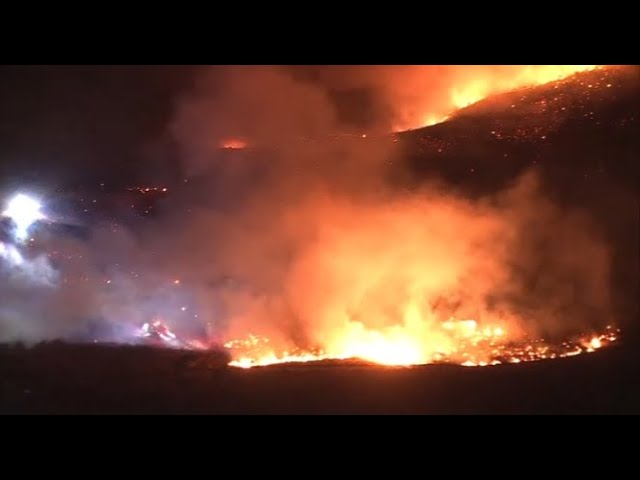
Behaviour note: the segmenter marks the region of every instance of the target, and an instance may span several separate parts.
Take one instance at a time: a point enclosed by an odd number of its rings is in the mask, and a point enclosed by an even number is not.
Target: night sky
[[[21,65],[0,66],[0,175],[3,185],[24,183],[70,185],[103,182],[117,186],[136,177],[142,181],[159,178],[163,181],[175,174],[178,162],[166,131],[180,95],[190,90],[198,73],[206,67],[183,65],[95,65]],[[365,89],[343,89],[338,92],[328,92],[335,101],[337,112],[347,125],[365,126],[368,119],[381,114]]]
[[[123,177],[139,173],[141,164],[157,151],[173,107],[172,101],[184,89],[189,87],[197,67],[189,66],[0,66],[0,174],[5,181],[61,182],[65,183],[84,182],[100,179],[117,182]]]

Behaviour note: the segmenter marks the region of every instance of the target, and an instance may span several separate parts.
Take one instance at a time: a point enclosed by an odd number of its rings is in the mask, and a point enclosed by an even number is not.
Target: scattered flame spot
[[[231,150],[235,150],[244,149],[247,147],[247,143],[243,140],[237,139],[227,139],[229,140],[224,140],[221,144],[221,148]]]
[[[448,332],[440,344],[423,344],[410,335],[400,333],[387,335],[380,332],[361,332],[356,335],[343,337],[334,343],[331,351],[284,351],[279,353],[272,347],[270,338],[250,335],[243,339],[228,340],[224,345],[232,355],[231,366],[243,368],[288,363],[304,363],[331,360],[357,359],[385,366],[407,366],[440,363],[447,363],[470,367],[496,365],[507,363],[513,364],[574,356],[584,353],[590,353],[614,342],[618,331],[609,326],[603,335],[581,337],[558,344],[549,343],[541,339],[528,340],[524,339],[508,341],[508,332],[501,327],[487,327],[479,329],[476,320],[459,320],[451,319],[442,323],[442,331]],[[443,333],[434,331],[433,336]]]

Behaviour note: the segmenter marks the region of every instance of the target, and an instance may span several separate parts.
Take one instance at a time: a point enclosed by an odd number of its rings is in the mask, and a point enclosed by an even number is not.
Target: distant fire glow
[[[23,194],[18,194],[10,200],[6,209],[2,214],[11,219],[15,225],[15,238],[21,241],[28,237],[30,227],[36,222],[45,218],[44,214],[41,211],[41,204],[35,199]]]
[[[224,149],[233,150],[239,150],[244,149],[248,146],[247,145],[246,141],[239,139],[230,139],[226,140],[221,143],[221,147]]]

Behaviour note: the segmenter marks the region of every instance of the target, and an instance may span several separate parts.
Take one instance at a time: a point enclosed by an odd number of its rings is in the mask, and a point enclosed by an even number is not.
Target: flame
[[[486,366],[566,357],[594,351],[616,340],[617,336],[612,329],[571,338],[562,344],[539,338],[504,304],[496,306],[495,293],[511,292],[505,267],[512,258],[505,258],[513,243],[518,242],[515,212],[499,213],[474,208],[462,202],[430,198],[426,202],[408,199],[376,205],[318,200],[312,198],[309,205],[298,205],[287,212],[283,225],[275,214],[269,221],[272,229],[296,246],[286,249],[287,264],[274,269],[279,289],[246,302],[243,296],[229,300],[230,319],[225,346],[231,354],[231,365],[244,368],[282,363],[356,359],[389,366],[404,366],[437,363],[449,363],[467,366]],[[572,66],[501,66],[500,71],[471,67],[453,82],[440,106],[431,105],[427,111],[416,106],[418,125],[441,122],[450,113],[498,92],[560,80],[575,73],[596,68],[592,65]],[[285,338],[282,325],[274,325],[283,313],[294,317],[301,325],[299,339]],[[601,264],[599,247],[578,237],[578,242],[571,242],[572,253],[581,248],[594,256],[593,267],[598,272]],[[287,305],[287,312],[274,311],[263,298],[271,295]],[[229,261],[244,264],[238,270],[241,277],[251,260],[251,251]],[[225,148],[244,148],[246,142],[228,141],[221,144]],[[571,260],[568,265],[571,275],[583,273]],[[525,213],[536,218],[536,209],[529,214],[526,201]],[[271,280],[271,267],[265,276]],[[597,287],[588,285],[589,293]]]
[[[422,118],[418,125],[421,127],[425,127],[434,125],[445,122],[449,117],[449,115],[443,116],[442,115],[426,114]],[[419,128],[418,126],[414,128]],[[409,128],[405,128],[405,130],[407,129]]]
[[[243,140],[239,139],[228,139],[221,142],[221,148],[226,149],[232,150],[236,150],[243,149],[247,147],[247,142]]]
[[[572,242],[557,241],[554,247],[559,255],[569,250],[582,253],[567,265],[547,265],[552,276],[565,275],[577,276],[599,271],[608,260],[598,242],[587,235],[581,235],[575,226],[539,209],[528,210],[531,197],[518,191],[524,206],[517,204],[508,213],[488,205],[480,207],[452,197],[429,195],[392,201],[355,204],[333,198],[309,200],[309,205],[300,205],[300,218],[290,211],[285,225],[274,221],[278,228],[300,227],[302,222],[314,222],[312,241],[302,244],[286,268],[283,291],[276,296],[234,297],[233,312],[225,339],[235,366],[246,367],[278,363],[357,359],[382,365],[399,366],[441,363],[479,366],[557,358],[596,350],[614,341],[616,336],[613,329],[582,336],[578,327],[566,336],[578,335],[562,343],[541,338],[540,327],[558,323],[553,305],[574,300],[552,294],[538,300],[550,304],[549,310],[542,304],[532,315],[504,297],[516,292],[529,295],[528,287],[518,285],[511,269],[515,254],[524,266],[529,254],[516,232],[531,222],[529,215],[557,225],[558,231],[565,231]],[[583,287],[601,309],[600,284],[594,281]],[[292,329],[283,328],[283,319],[296,322]],[[585,267],[583,259],[588,252],[591,262]]]
[[[509,333],[499,327],[486,327],[479,332],[475,320],[449,320],[442,325],[445,329],[458,332],[453,336],[459,344],[455,349],[443,336],[433,335],[443,343],[423,343],[406,332],[398,331],[387,334],[379,331],[370,331],[343,337],[332,346],[330,351],[277,352],[271,348],[269,338],[250,335],[242,340],[230,340],[224,345],[231,353],[233,359],[229,366],[245,368],[291,363],[305,363],[332,360],[358,359],[385,366],[408,366],[441,363],[450,363],[465,366],[491,366],[506,363],[516,364],[527,362],[569,357],[596,351],[616,341],[619,331],[608,325],[605,333],[595,336],[584,336],[559,344],[553,344],[540,339],[508,342]]]
[[[469,66],[462,71],[466,73],[457,75],[450,80],[451,85],[444,99],[435,102],[430,97],[423,100],[419,97],[413,105],[406,107],[402,120],[395,125],[393,131],[400,131],[414,129],[433,125],[445,121],[454,112],[478,102],[492,95],[516,89],[541,85],[565,79],[577,73],[592,70],[600,66],[594,65],[518,65],[489,68],[482,66]]]
[[[602,339],[598,337],[594,337],[596,338],[592,338],[589,343],[589,347],[593,349],[601,348],[602,344]]]

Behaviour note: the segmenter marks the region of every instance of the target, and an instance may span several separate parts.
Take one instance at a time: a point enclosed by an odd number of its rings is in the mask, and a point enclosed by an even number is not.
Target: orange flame
[[[234,317],[226,340],[235,366],[246,367],[279,363],[358,359],[378,364],[398,366],[438,363],[481,366],[565,357],[596,350],[616,340],[617,332],[612,327],[595,334],[573,336],[565,343],[544,341],[529,318],[523,318],[508,303],[495,300],[496,294],[515,289],[509,268],[512,242],[520,242],[514,232],[516,219],[504,213],[496,214],[492,207],[474,208],[462,201],[431,197],[387,203],[373,206],[314,201],[312,207],[300,209],[306,219],[320,223],[311,243],[303,247],[287,270],[283,298],[277,301],[268,296],[237,299],[242,306]],[[559,241],[555,249],[590,252],[592,261],[588,269],[598,270],[606,259],[595,240],[577,235],[575,227],[566,222],[556,228],[572,236],[569,245]],[[291,312],[300,325],[300,334],[295,342],[279,321]],[[580,266],[556,266],[571,275],[580,275],[583,257],[577,256]],[[536,315],[555,322],[554,314],[543,308]],[[304,221],[291,213],[287,218],[296,228]],[[595,282],[587,288],[595,300],[600,284]],[[526,215],[538,215],[542,210],[537,209]],[[559,299],[546,297],[550,304]],[[518,255],[527,256],[519,246]],[[288,306],[283,309],[279,306],[281,300]]]
[[[247,145],[246,141],[239,139],[229,139],[222,142],[221,143],[221,148],[226,149],[232,150],[236,150],[243,149],[247,147]]]
[[[451,79],[451,86],[443,101],[434,102],[432,98],[428,97],[423,98],[419,96],[415,99],[417,103],[407,107],[402,120],[394,126],[394,131],[410,130],[443,122],[455,111],[471,105],[492,95],[520,88],[541,85],[551,82],[562,80],[576,73],[592,70],[598,67],[597,65],[518,65],[495,68],[485,68],[485,66],[470,66],[464,70],[466,74],[460,74]],[[419,85],[419,79],[413,82]]]
[[[608,326],[605,333],[595,336],[584,336],[555,346],[540,339],[520,342],[503,342],[500,337],[510,337],[499,327],[487,327],[481,332],[475,333],[475,321],[450,322],[449,324],[466,331],[466,342],[454,348],[446,342],[430,351],[419,340],[399,331],[386,335],[380,332],[371,331],[361,336],[345,337],[339,339],[331,353],[322,351],[294,352],[278,352],[266,346],[270,343],[269,339],[251,335],[243,340],[228,341],[225,346],[232,354],[231,366],[246,368],[278,364],[319,362],[325,360],[336,360],[357,359],[385,366],[408,366],[441,363],[452,363],[464,366],[483,366],[536,361],[568,357],[593,352],[616,341],[618,331]]]

